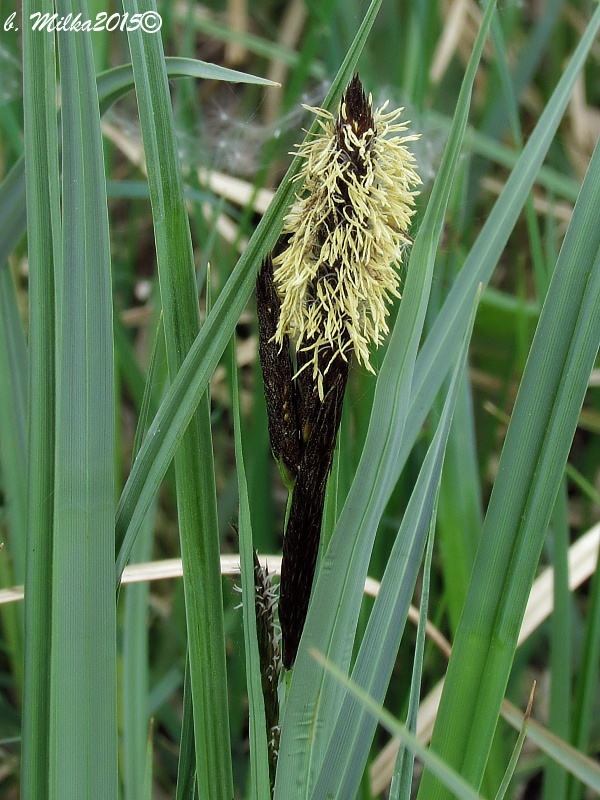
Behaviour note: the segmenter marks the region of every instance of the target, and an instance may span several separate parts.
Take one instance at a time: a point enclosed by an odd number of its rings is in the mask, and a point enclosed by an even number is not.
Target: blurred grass
[[[210,534],[223,553],[238,551],[228,523],[239,519],[229,363],[220,357],[232,331],[237,339],[240,427],[249,504],[245,520],[261,552],[278,553],[284,495],[270,456],[256,345],[251,273],[260,253],[256,237],[238,264],[239,246],[254,233],[260,216],[246,201],[224,200],[209,187],[205,171],[214,169],[247,181],[251,191],[277,187],[290,161],[288,153],[307,121],[299,103],[321,104],[363,18],[364,3],[257,3],[160,6],[164,53],[281,80],[281,89],[193,78],[169,79],[175,141],[169,159],[183,168],[192,246],[184,253],[189,276],[196,265],[196,286],[185,289],[186,303],[200,296],[200,320],[206,316],[201,290],[208,261],[214,308],[194,366],[178,376],[178,386],[211,386],[211,405],[204,409],[204,426],[212,432],[217,509],[211,515]],[[44,798],[43,698],[49,657],[44,627],[50,624],[51,541],[43,532],[53,525],[55,374],[64,393],[71,378],[57,370],[51,257],[62,242],[56,220],[58,160],[52,36],[33,36],[24,26],[26,93],[8,79],[21,60],[17,35],[2,33],[0,117],[0,388],[3,412],[0,424],[0,575],[3,586],[28,581],[25,640],[16,606],[0,606],[0,736],[5,741],[23,731],[30,750],[8,740],[0,750],[0,798]],[[559,252],[599,130],[600,54],[596,39],[581,71],[573,98],[534,180],[529,209],[510,223],[479,306],[469,355],[470,372],[460,387],[443,470],[430,594],[430,614],[452,641],[459,633],[464,603],[481,605],[490,580],[470,581],[506,432]],[[577,0],[533,7],[504,3],[476,77],[470,119],[437,254],[425,330],[443,342],[454,333],[440,310],[463,272],[498,233],[485,224],[508,177],[521,177],[519,127],[527,143],[592,16],[593,4]],[[565,589],[565,549],[598,520],[598,507],[584,482],[598,489],[600,454],[600,384],[597,360],[568,458],[582,480],[568,478],[549,524],[538,531],[542,561],[556,566],[556,619],[543,624],[516,658],[508,677],[507,696],[524,709],[532,677],[539,679],[532,717],[588,754],[598,755],[598,645],[600,581],[573,594]],[[139,168],[141,131],[130,91],[132,73],[122,69],[107,74],[99,86],[104,109],[119,98],[103,118],[118,375],[113,385],[119,435],[110,438],[111,492],[115,505],[129,470],[160,299],[153,227],[144,171]],[[357,67],[373,98],[406,105],[412,128],[422,134],[416,152],[425,184],[412,236],[419,232],[481,15],[476,3],[382,4]],[[175,797],[186,645],[186,604],[180,582],[168,582],[119,598],[117,665],[122,680],[121,777],[128,797],[141,797],[147,773],[145,733],[152,715],[152,784],[155,798]],[[420,408],[423,374],[417,361],[409,424],[391,481],[393,487],[374,540],[369,573],[381,579],[448,391],[445,383],[430,411]],[[222,595],[234,796],[247,797],[249,772],[245,657],[241,620],[231,579],[216,580]],[[339,443],[337,494],[330,503],[331,528],[344,503],[362,453],[373,402],[375,380],[356,367],[352,372]],[[542,760],[528,738],[508,794],[549,797],[583,798],[580,783],[568,776],[564,765]],[[137,557],[169,558],[180,554],[172,470],[158,494],[148,485],[148,504],[154,502],[152,533],[145,533]],[[409,695],[415,631],[406,627],[385,703],[396,719],[404,719]],[[130,59],[125,35],[115,32],[91,35],[96,73],[122,65]],[[502,726],[494,744],[494,768],[483,781],[483,794],[493,796],[517,738]],[[428,643],[423,663],[423,689],[431,688],[446,672],[445,660]],[[149,423],[167,387],[163,342],[157,352]],[[293,191],[287,188],[261,228],[270,242]],[[28,159],[28,234],[25,242],[23,145]],[[378,731],[368,761],[375,757],[388,738]],[[372,604],[365,600],[358,631],[362,637]],[[519,615],[515,598],[503,602],[503,613]],[[190,62],[171,62],[169,71],[195,70]],[[160,145],[155,158],[164,170],[167,151]],[[29,417],[29,441],[25,452],[22,426]],[[197,403],[193,388],[178,397]],[[569,647],[564,633],[566,617],[572,626]],[[145,135],[160,118],[143,120]],[[568,449],[571,433],[561,432],[561,445]],[[22,384],[29,367],[29,402]],[[18,8],[5,4],[1,21]],[[600,206],[598,183],[589,196]],[[371,796],[363,780],[358,797]],[[149,525],[141,508],[137,525]],[[126,526],[116,528],[119,546]],[[31,749],[37,728],[39,752]],[[89,4],[89,15],[105,9]],[[373,360],[383,363],[385,347]],[[183,189],[177,189],[182,215]]]

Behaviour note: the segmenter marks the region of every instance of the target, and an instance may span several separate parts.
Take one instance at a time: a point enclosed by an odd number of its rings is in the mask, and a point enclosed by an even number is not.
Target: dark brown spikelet
[[[318,401],[311,407],[312,419],[307,418],[304,425],[305,441],[303,454],[294,488],[288,522],[284,538],[280,589],[279,612],[283,644],[283,665],[290,670],[295,660],[309,605],[319,547],[327,479],[331,468],[337,434],[339,427],[349,365],[341,359],[336,359],[336,365],[338,370],[322,402]]]
[[[300,459],[299,425],[293,379],[294,371],[290,354],[288,336],[281,345],[275,342],[274,337],[279,319],[280,303],[273,281],[273,267],[271,253],[265,257],[257,279],[256,288],[257,310],[259,334],[259,351],[268,417],[269,433],[272,451],[288,488],[292,485],[296,477]]]
[[[361,137],[369,130],[374,130],[375,126],[372,106],[356,73],[342,97],[341,110],[336,123],[336,134],[339,148],[347,150],[346,140],[343,134],[343,125],[350,124],[357,136]]]
[[[260,563],[255,550],[253,551],[255,592],[255,606],[262,689],[264,699],[268,748],[271,795],[274,787],[280,736],[279,717],[278,686],[281,663],[279,643],[280,639],[278,628],[275,621],[275,611],[277,604],[277,589],[273,584],[269,573]]]

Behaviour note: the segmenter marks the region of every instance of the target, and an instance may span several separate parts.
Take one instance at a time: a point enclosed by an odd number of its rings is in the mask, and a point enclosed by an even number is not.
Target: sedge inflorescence
[[[311,369],[319,395],[323,400],[324,377],[339,355],[346,361],[354,351],[359,362],[373,373],[368,357],[371,343],[379,346],[388,331],[387,319],[390,297],[398,295],[399,277],[394,267],[401,262],[403,249],[410,241],[407,233],[414,210],[415,187],[422,183],[415,169],[415,159],[405,144],[418,138],[414,135],[401,136],[407,125],[398,122],[402,109],[386,112],[387,103],[375,111],[357,75],[343,94],[337,117],[320,108],[310,108],[317,116],[321,130],[301,144],[296,152],[305,160],[297,179],[303,182],[303,190],[285,219],[283,233],[288,243],[274,260],[274,281],[281,300],[281,310],[275,338],[280,345],[288,335],[301,356],[302,369]]]

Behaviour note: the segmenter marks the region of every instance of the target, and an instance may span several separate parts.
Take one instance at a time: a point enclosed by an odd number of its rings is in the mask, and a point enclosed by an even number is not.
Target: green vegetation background
[[[533,680],[538,683],[532,725],[505,796],[555,800],[594,797],[598,790],[600,591],[592,548],[587,550],[577,591],[569,591],[568,548],[598,536],[600,433],[600,268],[599,63],[597,3],[501,4],[480,58],[474,57],[483,11],[475,2],[270,2],[231,3],[161,5],[161,34],[111,32],[60,35],[0,29],[0,571],[2,589],[28,583],[27,601],[0,603],[0,798],[192,798],[197,768],[200,798],[269,796],[251,616],[240,609],[239,584],[249,611],[248,574],[220,577],[218,554],[249,554],[250,539],[261,554],[279,554],[286,496],[270,453],[257,350],[253,281],[262,253],[274,243],[293,192],[290,151],[313,121],[301,104],[334,106],[355,68],[376,102],[405,107],[424,184],[412,230],[416,247],[402,266],[406,298],[391,310],[391,341],[372,356],[381,377],[352,369],[324,529],[331,546],[298,672],[289,688],[288,722],[276,797],[381,797],[396,767],[394,797],[410,797],[411,758],[395,755],[388,728],[378,727],[307,651],[311,640],[413,732],[415,707],[448,671],[447,652],[405,620],[410,597],[456,648],[433,748],[484,797],[496,796],[518,736],[498,714],[503,695],[524,711]],[[544,596],[555,612],[544,615],[512,656],[540,553],[539,569],[552,566],[556,580]],[[120,587],[115,605],[115,583],[126,563],[175,558],[184,555],[184,577]],[[419,798],[477,796],[460,782],[445,792],[430,761]],[[225,80],[225,74],[181,59],[195,59],[281,83],[280,88]],[[366,569],[390,590],[379,606],[361,591]],[[56,11],[92,17],[108,8],[64,3]],[[435,531],[430,570],[418,571],[430,528]],[[59,70],[62,118],[57,128],[55,63]],[[484,284],[469,341],[469,326],[479,282]],[[14,9],[9,2],[1,7],[2,26]],[[108,70],[133,61],[133,72]],[[308,718],[320,724],[305,737]]]

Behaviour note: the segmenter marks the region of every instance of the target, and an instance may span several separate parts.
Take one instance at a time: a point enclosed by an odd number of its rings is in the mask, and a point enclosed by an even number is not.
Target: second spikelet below
[[[390,296],[398,296],[399,277],[394,266],[401,262],[403,248],[410,242],[407,232],[414,209],[415,187],[421,183],[414,166],[414,158],[405,144],[419,137],[413,135],[401,136],[407,127],[397,122],[402,109],[386,113],[386,106],[373,110],[371,97],[367,98],[357,75],[351,82],[342,98],[337,118],[321,108],[310,109],[318,116],[321,130],[297,148],[305,163],[297,179],[304,181],[303,189],[285,220],[283,232],[288,238],[288,245],[274,260],[274,281],[281,300],[281,311],[275,338],[280,345],[288,335],[302,354],[303,369],[310,369],[320,397],[324,397],[324,377],[334,359],[341,354],[348,361],[354,351],[360,363],[372,371],[369,359],[369,344],[379,345],[388,331],[387,319]],[[323,362],[323,352],[331,353],[328,362]]]

